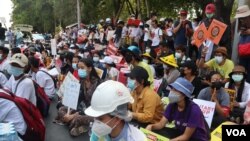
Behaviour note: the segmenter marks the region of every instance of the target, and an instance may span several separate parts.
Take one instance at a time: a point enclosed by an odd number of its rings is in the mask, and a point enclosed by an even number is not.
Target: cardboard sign
[[[116,55],[116,54],[118,50],[114,45],[113,43],[109,43],[107,47],[107,54],[110,55]]]
[[[229,121],[225,122],[220,125],[213,131],[212,130],[211,137],[211,141],[222,141],[222,125],[237,125],[235,123],[231,122],[227,122]]]
[[[57,55],[57,48],[56,39],[51,39],[51,51],[52,55]]]
[[[230,109],[233,110],[234,105],[233,105],[235,101],[236,91],[232,89],[226,89],[225,87],[225,91],[229,94],[230,98]]]
[[[207,38],[207,29],[204,23],[203,23],[200,25],[199,26],[195,31],[193,35],[193,36],[195,43],[194,44],[199,48],[202,44]]]
[[[64,86],[70,83],[71,81],[79,83],[79,80],[78,79],[74,77],[72,73],[68,72],[68,73],[64,79],[64,80],[59,89],[57,92],[57,93],[59,97],[63,97],[65,92],[66,87]]]
[[[96,67],[95,68],[95,69],[97,73],[97,75],[100,77],[98,78],[102,78],[104,71],[103,70]]]
[[[114,61],[115,65],[116,64],[122,63],[121,62],[123,58],[122,56],[110,55],[110,56]]]
[[[213,117],[215,110],[215,102],[208,101],[199,99],[193,99],[194,102],[198,105],[199,105],[200,108],[203,113],[204,116],[206,121],[208,124],[208,125],[210,129]]]
[[[149,141],[169,141],[169,139],[168,138],[155,133],[151,131],[147,130],[143,128],[140,128],[140,129],[146,136],[148,140]]]
[[[63,99],[62,101],[63,105],[73,109],[76,110],[77,108],[78,101],[79,97],[80,89],[80,84],[77,82],[71,81],[67,81],[66,83],[65,81],[65,86]]]
[[[213,19],[212,23],[210,25],[207,33],[208,37],[208,39],[212,40],[217,46],[220,40],[221,40],[222,36],[224,33],[227,27],[227,25],[217,20]]]

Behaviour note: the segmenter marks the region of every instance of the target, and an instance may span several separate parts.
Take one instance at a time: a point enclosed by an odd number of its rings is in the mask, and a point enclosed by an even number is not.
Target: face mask
[[[125,60],[129,65],[132,61],[132,56],[130,55],[126,55],[125,58]]]
[[[163,68],[166,69],[168,69],[168,66],[164,64],[163,63]]]
[[[132,91],[136,88],[135,83],[137,82],[134,80],[128,79],[127,87]]]
[[[72,66],[73,69],[76,70],[77,70],[77,63],[73,63]]]
[[[10,65],[10,67],[8,69],[8,73],[11,74],[16,77],[21,76],[19,75],[23,74],[24,70],[25,69],[16,67]]]
[[[223,61],[223,57],[221,56],[215,56],[215,60],[217,64],[219,64]]]
[[[84,69],[78,69],[78,74],[80,78],[86,78],[87,74],[87,71]]]
[[[206,14],[206,16],[209,20],[210,19],[212,18],[214,14]]]
[[[218,90],[224,85],[220,82],[217,81],[215,81],[217,82],[212,82],[211,87],[212,88],[214,89],[215,87],[217,91]]]
[[[180,100],[180,95],[175,94],[175,92],[171,91],[170,92],[168,98],[169,98],[169,102],[172,103],[178,103]]]
[[[113,118],[108,121],[109,122],[104,123],[100,121],[95,119],[92,127],[92,131],[94,132],[96,136],[100,138],[101,137],[102,137],[111,133],[112,131],[118,124],[116,124],[112,129],[111,127],[107,125],[110,121],[112,121]]]
[[[147,59],[143,59],[143,63],[144,61],[147,65],[149,61]]]
[[[99,62],[99,57],[93,57],[93,61],[95,62]]]
[[[176,52],[175,55],[176,58],[179,59],[181,58],[181,53]]]
[[[239,74],[234,74],[233,73],[232,78],[235,82],[241,82],[243,79],[243,75]]]

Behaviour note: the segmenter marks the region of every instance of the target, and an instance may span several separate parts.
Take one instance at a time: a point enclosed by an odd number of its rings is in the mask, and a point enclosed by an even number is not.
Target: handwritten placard
[[[193,99],[193,100],[200,108],[203,113],[204,116],[207,123],[208,123],[209,127],[211,127],[211,125],[213,117],[215,110],[215,102],[208,101],[199,99]]]
[[[76,110],[78,102],[80,90],[80,84],[78,82],[70,81],[69,83],[68,81],[65,85],[63,100],[62,101],[63,105]]]
[[[230,98],[230,109],[233,110],[235,100],[236,92],[235,90],[231,89],[226,89],[225,87],[225,91],[229,94]]]
[[[79,80],[78,79],[74,77],[72,73],[68,72],[68,73],[64,79],[64,80],[59,89],[57,92],[57,93],[59,97],[63,97],[65,92],[66,87],[65,86],[71,82],[71,81],[79,83]]]
[[[146,136],[148,141],[169,141],[169,139],[168,138],[155,133],[151,131],[147,130],[143,128],[140,128],[140,129]]]

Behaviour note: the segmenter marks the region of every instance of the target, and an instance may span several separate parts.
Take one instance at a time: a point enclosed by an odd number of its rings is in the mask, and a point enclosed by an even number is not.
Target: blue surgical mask
[[[73,69],[76,70],[77,70],[77,63],[73,63],[72,66]]]
[[[78,69],[78,74],[80,78],[86,78],[87,76],[87,71],[84,69]]]
[[[23,68],[15,67],[11,65],[10,65],[8,69],[8,73],[13,75],[13,76],[17,77],[23,74],[24,70]]]
[[[180,100],[180,95],[176,94],[174,91],[170,91],[168,98],[169,98],[169,102],[172,103],[178,103]]]
[[[235,82],[241,82],[243,80],[244,76],[241,74],[234,74],[233,73],[232,78]]]
[[[128,78],[127,87],[131,90],[129,91],[133,91],[136,87],[136,83],[135,85],[136,81],[135,80],[129,79]]]

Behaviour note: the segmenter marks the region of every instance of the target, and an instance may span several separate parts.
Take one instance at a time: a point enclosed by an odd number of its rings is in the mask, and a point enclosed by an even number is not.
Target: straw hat
[[[161,57],[160,60],[161,61],[166,64],[174,67],[178,67],[178,66],[173,54],[170,55],[165,57]]]

